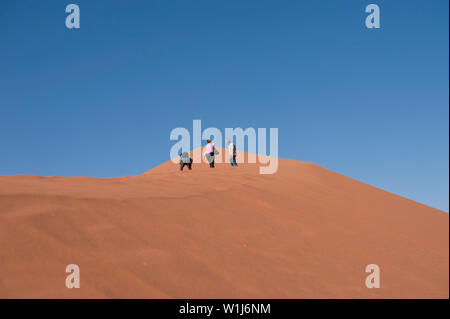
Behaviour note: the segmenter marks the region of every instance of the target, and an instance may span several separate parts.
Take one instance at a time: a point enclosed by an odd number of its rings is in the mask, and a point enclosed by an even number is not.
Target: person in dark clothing
[[[192,168],[192,157],[191,159],[188,152],[184,152],[180,154],[180,171],[183,171],[184,166],[188,166],[188,169],[191,170]]]

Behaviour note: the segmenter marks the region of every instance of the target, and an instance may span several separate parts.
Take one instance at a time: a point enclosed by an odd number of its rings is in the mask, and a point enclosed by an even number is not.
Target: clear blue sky
[[[381,188],[447,211],[449,206],[449,41],[448,0],[345,1],[155,0],[112,1],[86,0],[55,1],[3,0],[0,6],[0,174],[78,175],[103,177],[139,174],[169,159],[170,131],[177,126],[192,128],[192,119],[201,119],[204,127],[279,127],[279,157],[314,162],[329,169]],[[365,5],[375,3],[381,7],[381,30],[365,29]],[[65,7],[70,3],[79,4],[81,11],[81,30],[70,30],[65,27]]]

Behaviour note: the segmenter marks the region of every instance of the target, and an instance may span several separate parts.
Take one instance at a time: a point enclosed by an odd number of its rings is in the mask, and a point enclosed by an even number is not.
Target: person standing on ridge
[[[204,154],[209,163],[210,167],[210,168],[214,168],[214,163],[215,147],[214,143],[209,139],[207,139],[207,143],[205,152]]]
[[[229,159],[231,166],[237,166],[236,157],[236,146],[235,144],[230,142],[230,140],[227,140],[226,143],[228,146],[228,150],[230,154],[230,159]]]

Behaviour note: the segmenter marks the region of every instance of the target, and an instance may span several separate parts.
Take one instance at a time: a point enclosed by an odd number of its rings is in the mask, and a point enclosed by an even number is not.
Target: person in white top
[[[228,146],[228,150],[230,154],[231,155],[229,160],[232,167],[233,166],[237,166],[236,157],[236,148],[235,144],[231,143],[230,140],[227,140],[226,143]]]

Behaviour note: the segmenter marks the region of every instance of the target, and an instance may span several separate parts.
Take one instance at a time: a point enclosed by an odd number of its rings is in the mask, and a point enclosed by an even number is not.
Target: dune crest
[[[193,170],[180,172],[177,165],[169,161],[141,175],[108,179],[76,177],[0,176],[0,298],[359,298],[449,298],[449,218],[448,214],[335,173],[313,164],[280,158],[277,174],[259,175],[259,164],[241,164],[236,169],[227,164],[217,164],[213,170],[206,164],[194,164]],[[65,285],[65,267],[69,264],[80,265],[81,289],[67,289]],[[365,285],[367,264],[378,264],[381,271],[381,289],[368,289]]]

